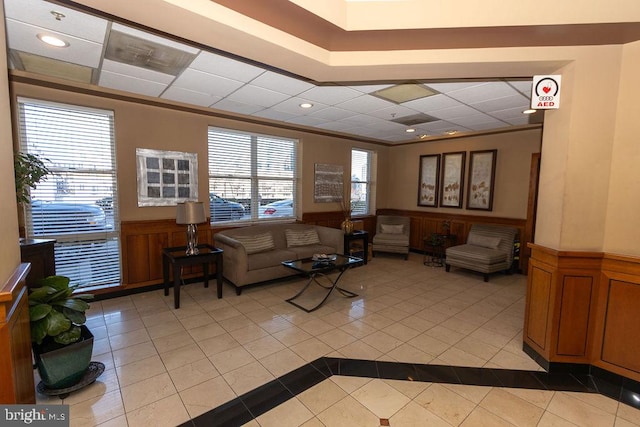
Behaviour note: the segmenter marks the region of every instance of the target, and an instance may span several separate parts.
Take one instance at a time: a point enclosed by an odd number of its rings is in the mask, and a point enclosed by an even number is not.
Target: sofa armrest
[[[225,245],[233,248],[236,249],[244,250],[244,247],[239,241],[232,238],[228,236],[220,234],[215,234],[214,237],[214,241],[216,242],[216,246],[221,245]]]
[[[342,230],[328,227],[318,226],[316,228],[320,241],[324,245],[333,247],[336,249],[336,253],[340,254],[344,254],[344,234]]]
[[[234,283],[238,283],[244,276],[248,270],[248,256],[245,247],[238,241],[228,236],[220,234],[215,234],[214,237],[215,246],[223,250],[224,270],[224,276]]]

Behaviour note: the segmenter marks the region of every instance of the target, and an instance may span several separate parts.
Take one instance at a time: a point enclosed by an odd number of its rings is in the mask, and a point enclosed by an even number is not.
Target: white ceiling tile
[[[522,125],[526,125],[530,124],[529,121],[529,117],[524,115],[520,115],[524,117],[516,117],[504,119],[504,121],[510,124],[511,125],[517,126]]]
[[[474,108],[483,112],[490,112],[512,108],[519,108],[523,110],[527,109],[530,105],[530,101],[522,95],[518,93],[510,96],[469,104]]]
[[[247,83],[266,71],[265,70],[250,64],[213,53],[202,51],[191,63],[190,68],[211,74],[220,76]]]
[[[469,125],[467,127],[471,129],[472,130],[478,131],[483,130],[498,129],[506,127],[510,126],[508,125],[510,124],[500,121],[496,120],[492,120],[494,121],[491,121]]]
[[[492,117],[484,114],[479,113],[474,115],[468,115],[460,117],[449,119],[448,121],[458,125],[473,128],[473,125],[481,124],[482,123],[494,122],[499,125],[502,122]]]
[[[383,121],[367,115],[361,114],[357,114],[340,120],[346,123],[350,123],[355,126],[360,126],[369,124],[372,122],[376,122]]]
[[[276,92],[266,89],[250,85],[245,85],[233,93],[228,98],[230,100],[247,104],[253,104],[265,107],[270,107],[289,98],[289,95]]]
[[[193,54],[197,54],[201,50],[191,46],[162,37],[130,27],[114,22],[111,29],[112,31],[116,31],[146,40],[167,46]]]
[[[212,106],[214,108],[232,112],[240,114],[247,114],[249,115],[264,109],[264,107],[248,104],[232,101],[228,99],[222,99]]]
[[[273,106],[274,109],[284,112],[296,115],[309,115],[316,111],[320,110],[327,107],[327,105],[316,102],[298,97],[293,97],[295,98],[290,98],[280,103]],[[313,107],[304,109],[299,106],[303,103],[313,103]]]
[[[384,84],[372,85],[368,85],[362,84],[364,85],[349,85],[348,87],[350,88],[366,94],[370,94],[374,92],[394,86],[393,84]]]
[[[251,84],[256,86],[291,95],[293,96],[314,87],[314,85],[305,81],[280,74],[270,71],[265,71],[264,73],[254,79]]]
[[[285,121],[289,119],[295,118],[296,116],[286,113],[272,109],[265,109],[255,113],[251,115],[264,118],[274,120]]]
[[[460,105],[455,107],[438,110],[428,112],[431,116],[442,119],[446,120],[457,117],[464,117],[462,116],[477,114],[478,111],[466,105]]]
[[[404,106],[420,112],[424,112],[428,114],[428,110],[436,110],[454,107],[461,105],[462,104],[458,101],[441,94],[437,94],[439,95],[435,95],[406,102],[402,104]]]
[[[166,85],[172,82],[175,77],[174,76],[147,69],[106,59],[104,59],[102,67],[102,72],[106,71],[123,75],[128,76],[164,84]]]
[[[10,19],[6,19],[6,27],[8,43],[10,48],[46,57],[95,68],[99,66],[102,49],[102,44],[82,39],[52,31],[46,31],[47,34],[55,35],[68,42],[69,46],[65,48],[52,47],[40,41],[36,35],[44,31],[41,28]]]
[[[198,92],[205,93],[215,96],[224,97],[238,89],[243,85],[241,82],[225,78],[194,70],[189,68],[182,73],[174,82],[172,86]]]
[[[392,108],[395,104],[389,101],[384,100],[370,95],[363,95],[346,101],[335,105],[336,107],[345,109],[350,110],[355,112],[366,113],[378,110],[385,108]]]
[[[522,113],[524,110],[529,108],[528,104],[525,109],[520,107],[501,110],[496,111],[492,111],[489,115],[496,118],[501,120],[510,119],[517,119],[521,117],[528,117],[528,115]]]
[[[352,125],[348,123],[336,121],[332,121],[324,123],[318,125],[317,127],[320,128],[330,130],[339,131],[341,132],[352,127]]]
[[[5,16],[9,18],[63,34],[69,35],[102,44],[104,42],[108,21],[104,19],[93,16],[71,9],[39,0],[4,0],[4,7]],[[57,21],[51,11],[61,12],[66,16]]]
[[[484,82],[470,81],[465,82],[445,82],[441,83],[435,82],[426,82],[423,84],[441,93],[445,93],[475,86],[483,83]]]
[[[340,109],[335,107],[329,107],[320,110],[309,115],[329,120],[338,120],[346,118],[356,114],[352,112],[347,110]]]
[[[220,97],[209,94],[172,86],[170,87],[162,94],[162,98],[170,99],[174,101],[192,104],[207,107],[215,103],[220,100]]]
[[[131,92],[148,96],[159,96],[167,86],[167,84],[160,83],[111,72],[103,70],[101,73],[99,80],[99,85],[105,87],[113,89]]]
[[[323,119],[309,116],[299,116],[301,117],[296,117],[286,120],[287,122],[306,126],[316,126],[325,123],[329,122],[328,121]]]
[[[367,113],[368,115],[382,119],[386,120],[390,120],[402,117],[413,115],[418,113],[419,111],[407,107],[402,105],[393,104],[392,106],[378,110],[372,111]]]
[[[299,97],[307,98],[313,101],[320,102],[329,105],[334,105],[362,95],[362,93],[348,87],[336,86],[317,86],[306,91],[300,94]]]
[[[509,84],[522,93],[530,99],[532,91],[532,83],[531,79],[526,81],[508,81]]]
[[[447,95],[464,103],[470,104],[487,100],[505,97],[513,95],[518,93],[510,86],[503,82],[490,82],[454,91],[447,92]]]

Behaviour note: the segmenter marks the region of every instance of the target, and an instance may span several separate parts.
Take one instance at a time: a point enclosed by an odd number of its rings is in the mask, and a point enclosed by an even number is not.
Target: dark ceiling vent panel
[[[196,55],[181,50],[116,31],[111,31],[109,37],[104,58],[126,64],[132,65],[170,75],[177,76],[192,62]]]
[[[440,119],[434,117],[426,114],[419,113],[414,115],[406,116],[391,120],[393,122],[409,126],[425,123],[432,122],[440,120]]]

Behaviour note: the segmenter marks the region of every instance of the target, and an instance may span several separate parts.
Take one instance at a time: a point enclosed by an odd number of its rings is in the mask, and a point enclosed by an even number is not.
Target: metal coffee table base
[[[350,298],[358,296],[357,294],[337,286],[338,281],[347,269],[341,271],[334,281],[328,275],[321,273],[314,273],[309,276],[309,279],[304,287],[294,296],[286,300],[287,302],[308,313],[312,312],[319,308],[328,298],[333,291],[335,289],[344,296]],[[328,291],[324,297],[317,305],[310,309],[308,309],[294,302],[294,300],[301,296],[309,287],[313,283],[314,283]],[[324,278],[331,285],[327,286],[319,282],[318,278]]]

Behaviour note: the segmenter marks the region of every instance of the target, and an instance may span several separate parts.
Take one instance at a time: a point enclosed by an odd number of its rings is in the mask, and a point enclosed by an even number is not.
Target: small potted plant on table
[[[36,364],[43,383],[49,389],[65,389],[73,386],[81,380],[89,367],[93,346],[93,336],[85,325],[86,319],[85,311],[90,307],[87,301],[94,299],[92,294],[72,294],[77,286],[69,286],[70,278],[63,276],[49,276],[39,282],[40,287],[30,289],[29,296],[29,308],[31,332],[31,336]]]

